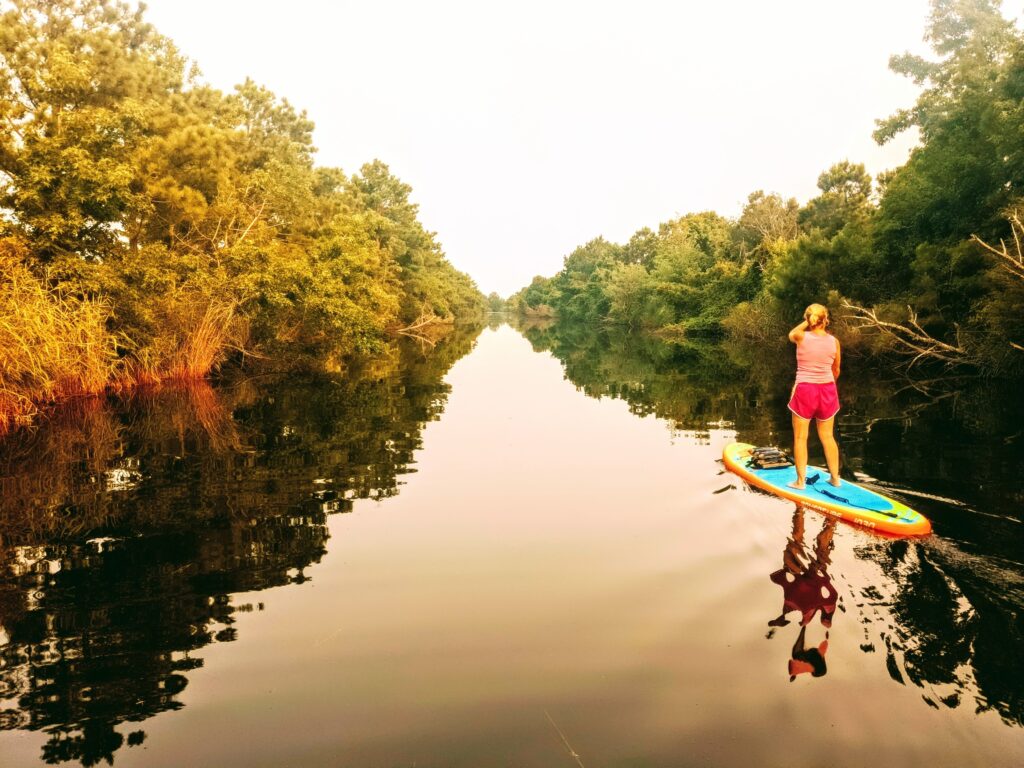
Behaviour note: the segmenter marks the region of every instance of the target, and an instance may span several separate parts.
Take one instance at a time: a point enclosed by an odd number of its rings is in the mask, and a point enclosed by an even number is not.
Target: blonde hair
[[[829,310],[823,305],[816,303],[810,305],[805,309],[804,317],[808,324],[810,330],[820,327],[825,328],[830,324],[830,317]]]

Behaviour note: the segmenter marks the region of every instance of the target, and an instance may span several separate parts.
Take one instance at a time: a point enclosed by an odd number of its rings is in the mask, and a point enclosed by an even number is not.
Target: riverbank
[[[320,369],[338,373],[353,367],[364,367],[377,356],[388,356],[387,339],[403,335],[432,347],[454,330],[455,318],[426,314],[407,326],[381,330],[357,344],[343,336],[311,348],[287,343],[296,339],[277,339],[266,355],[252,337],[251,322],[233,303],[187,296],[160,309],[156,326],[141,340],[111,329],[118,327],[117,306],[105,296],[85,296],[49,286],[18,259],[0,251],[0,437],[17,427],[32,425],[42,414],[79,399],[174,382],[200,381],[218,373],[225,363],[251,371]]]

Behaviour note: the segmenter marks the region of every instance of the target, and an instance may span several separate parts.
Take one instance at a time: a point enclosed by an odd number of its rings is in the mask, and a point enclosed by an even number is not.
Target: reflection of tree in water
[[[957,706],[969,698],[973,706],[996,711],[1009,722],[1024,724],[1024,595],[1024,515],[1021,504],[1024,499],[1024,401],[1004,383],[983,380],[922,382],[894,379],[868,367],[851,353],[847,357],[840,386],[843,408],[837,420],[844,465],[878,479],[932,519],[938,535],[925,543],[881,540],[858,551],[861,557],[880,563],[886,582],[866,590],[858,609],[878,612],[887,666],[895,680],[929,688],[928,701],[937,706]],[[678,428],[700,433],[723,422],[735,425],[737,439],[759,445],[787,443],[792,439],[786,402],[794,375],[791,346],[754,347],[737,344],[679,343],[606,329],[551,322],[520,328],[537,350],[550,350],[563,364],[567,378],[589,396],[621,398],[639,415],[654,414]],[[960,504],[929,496],[958,498]]]
[[[860,549],[858,555],[879,564],[888,580],[863,592],[860,608],[866,624],[880,623],[878,630],[885,648],[887,668],[895,681],[924,688],[923,697],[931,706],[969,706],[977,711],[994,711],[1006,722],[1024,726],[1024,673],[1019,660],[1024,657],[1024,573],[1020,564],[968,553],[958,545],[945,540],[903,541],[877,542]]]
[[[215,392],[205,385],[140,393],[118,407],[95,400],[58,416],[35,432],[14,435],[0,450],[0,699],[16,700],[18,706],[0,711],[0,729],[45,730],[50,736],[42,755],[46,762],[112,763],[115,750],[144,742],[142,729],[122,734],[116,728],[183,706],[176,698],[188,683],[185,673],[203,664],[193,653],[211,643],[235,640],[235,613],[263,607],[232,604],[230,595],[304,581],[306,570],[326,553],[326,514],[349,509],[354,498],[382,498],[397,493],[399,474],[409,471],[424,423],[440,416],[449,389],[441,380],[452,363],[471,349],[475,333],[458,332],[429,352],[403,344],[372,369],[341,379],[247,383]]]
[[[9,640],[0,650],[5,697],[18,697],[18,709],[5,712],[4,728],[44,729],[52,735],[43,753],[49,763],[75,759],[91,766],[123,744],[114,726],[182,706],[174,698],[188,684],[183,673],[203,664],[188,654],[210,643],[235,640],[233,613],[251,606],[232,606],[231,592],[259,590],[296,580],[294,573],[321,559],[327,537],[324,514],[302,517],[253,518],[246,526],[205,526],[200,529],[73,545],[50,545],[16,548],[11,569],[17,576],[5,582],[2,622]],[[139,731],[132,738],[139,743],[144,735]]]
[[[521,329],[536,351],[548,350],[563,363],[567,378],[588,396],[621,399],[628,403],[631,411],[638,416],[654,415],[667,420],[675,429],[702,432],[711,424],[733,423],[740,429],[769,433],[777,426],[771,408],[762,408],[761,398],[767,390],[761,379],[771,380],[774,374],[770,367],[746,365],[716,345],[666,340],[616,329],[594,329],[589,326],[549,323],[524,325]],[[770,358],[762,358],[763,363],[776,362]]]

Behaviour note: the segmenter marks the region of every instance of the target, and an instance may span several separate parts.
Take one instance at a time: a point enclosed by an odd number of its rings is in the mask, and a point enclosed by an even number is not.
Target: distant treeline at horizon
[[[3,0],[0,11],[0,430],[35,413],[40,405],[114,386],[204,376],[231,356],[281,367],[310,366],[340,370],[357,357],[378,354],[389,332],[484,317],[486,302],[472,280],[448,262],[435,236],[421,225],[410,189],[377,160],[351,174],[314,164],[313,124],[286,101],[248,80],[226,94],[200,81],[194,66],[144,19],[143,8],[102,0]]]
[[[912,364],[925,361],[1015,376],[1024,375],[1024,226],[1024,34],[1002,15],[998,0],[934,0],[926,35],[936,54],[935,62],[908,54],[892,56],[889,67],[923,87],[916,104],[879,122],[874,137],[880,144],[911,128],[917,128],[921,138],[905,165],[871,179],[863,165],[843,160],[822,173],[817,181],[820,194],[802,206],[777,194],[754,191],[737,220],[709,212],[694,213],[636,232],[624,246],[598,238],[575,249],[552,278],[538,277],[506,301],[510,312],[709,336],[730,335],[758,339],[776,338],[798,322],[805,306],[815,301],[828,303],[854,341],[874,352],[899,352]]]

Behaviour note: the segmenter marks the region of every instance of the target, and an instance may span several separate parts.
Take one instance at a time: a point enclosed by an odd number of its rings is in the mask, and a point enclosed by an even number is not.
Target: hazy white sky
[[[572,248],[599,235],[623,243],[636,230],[690,212],[710,209],[735,217],[751,191],[762,188],[804,201],[815,194],[817,174],[842,158],[865,163],[872,174],[904,162],[911,138],[880,148],[870,139],[875,120],[915,101],[916,88],[887,69],[888,56],[906,50],[927,53],[922,38],[928,13],[928,0],[806,0],[690,2],[484,2],[316,2],[312,0],[149,0],[148,18],[198,64],[208,82],[225,90],[249,76],[308,113],[315,122],[319,162],[352,172],[377,157],[413,188],[424,224],[438,235],[453,265],[469,273],[484,292],[513,293],[537,274],[552,275]]]

